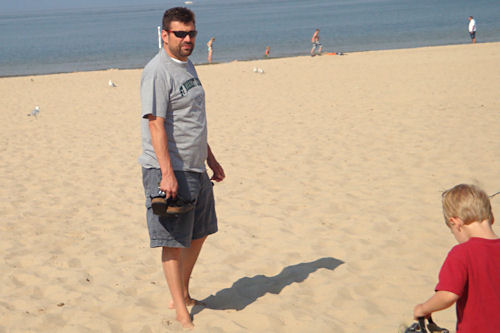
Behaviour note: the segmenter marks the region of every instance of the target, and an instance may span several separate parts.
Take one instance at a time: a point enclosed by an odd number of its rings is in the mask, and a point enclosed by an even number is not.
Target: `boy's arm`
[[[433,296],[424,303],[416,305],[414,309],[414,318],[416,319],[419,317],[426,317],[435,311],[439,311],[447,308],[454,304],[458,300],[459,296],[454,293],[447,291],[441,290],[436,292]]]

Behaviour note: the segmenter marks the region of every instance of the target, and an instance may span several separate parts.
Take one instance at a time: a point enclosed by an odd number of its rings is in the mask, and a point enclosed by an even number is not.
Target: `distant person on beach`
[[[270,46],[266,46],[265,53],[265,57],[269,57],[270,55]]]
[[[191,274],[205,239],[218,230],[212,185],[206,171],[205,161],[213,172],[212,180],[219,182],[226,178],[223,169],[216,159],[207,142],[207,126],[205,110],[205,93],[192,62],[188,58],[195,48],[196,30],[194,13],[187,8],[175,7],[164,12],[161,35],[163,47],[155,57],[146,65],[142,74],[140,91],[142,114],[141,118],[142,144],[142,153],[139,158],[139,162],[142,166],[142,174],[146,200],[147,222],[150,239],[150,247],[162,247],[162,264],[165,276],[172,298],[170,307],[176,310],[176,318],[184,328],[193,328],[192,318],[186,307],[196,303],[189,293],[189,285]],[[158,206],[151,203],[159,197],[165,199],[165,208],[185,208],[186,211],[178,214],[158,213]]]
[[[213,47],[213,43],[215,40],[215,38],[213,37],[207,42],[208,52],[208,62],[211,63],[212,61]]]
[[[460,184],[442,194],[442,203],[445,222],[459,244],[452,248],[440,270],[438,283],[435,289],[435,294],[423,304],[418,304],[414,309],[414,318],[426,317],[437,311],[445,309],[456,303],[457,323],[456,332],[499,332],[500,324],[500,240],[493,230],[492,226],[494,219],[489,198],[485,192],[476,186]]]
[[[476,43],[476,22],[473,16],[469,16],[469,22],[468,29],[472,42],[472,43]]]
[[[312,37],[311,41],[313,45],[311,50],[310,52],[311,56],[313,56],[317,54],[321,54],[322,46],[319,40],[319,29],[316,29]]]

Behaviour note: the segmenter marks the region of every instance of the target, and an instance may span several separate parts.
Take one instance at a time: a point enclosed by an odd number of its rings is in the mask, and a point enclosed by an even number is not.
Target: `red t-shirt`
[[[470,238],[467,242],[457,245],[451,249],[441,269],[439,276],[439,282],[436,287],[435,291],[449,291],[459,296],[456,306],[457,318],[457,333],[475,333],[500,332],[500,239],[491,240],[480,238]]]

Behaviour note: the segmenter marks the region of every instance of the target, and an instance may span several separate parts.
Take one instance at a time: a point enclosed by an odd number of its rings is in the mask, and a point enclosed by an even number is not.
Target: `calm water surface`
[[[196,48],[190,59],[197,64],[205,63],[207,56],[206,43],[211,36],[215,37],[213,62],[223,62],[262,58],[267,45],[271,46],[271,57],[307,55],[311,47],[310,38],[316,28],[320,29],[321,41],[326,52],[346,52],[466,43],[470,42],[467,31],[467,16],[474,15],[477,20],[479,42],[500,41],[500,0],[266,0],[194,0],[189,6],[196,14],[198,34]],[[181,1],[169,0],[160,5],[146,5],[111,8],[101,8],[61,11],[0,14],[0,76],[38,74],[114,68],[142,68],[158,50],[157,29],[165,9],[174,6],[185,4]]]

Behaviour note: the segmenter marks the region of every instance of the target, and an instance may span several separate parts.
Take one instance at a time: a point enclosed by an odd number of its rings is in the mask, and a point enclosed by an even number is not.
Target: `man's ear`
[[[166,30],[162,30],[161,33],[161,37],[164,44],[168,45],[168,32]]]

